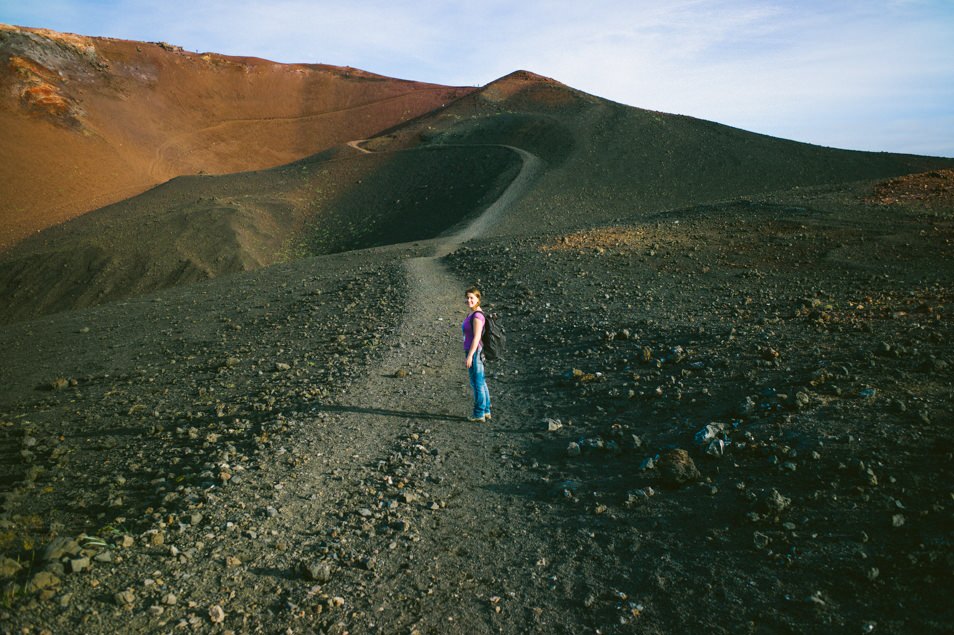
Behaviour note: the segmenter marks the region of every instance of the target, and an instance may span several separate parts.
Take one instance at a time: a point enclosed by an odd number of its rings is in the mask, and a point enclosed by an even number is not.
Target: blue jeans
[[[474,394],[473,418],[478,418],[491,413],[491,402],[489,390],[486,383],[484,365],[481,352],[479,351],[474,355],[472,366],[468,369],[469,373],[470,384]]]

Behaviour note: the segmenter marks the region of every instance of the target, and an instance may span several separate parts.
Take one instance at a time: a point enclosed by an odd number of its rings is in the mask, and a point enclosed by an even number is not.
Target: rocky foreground
[[[443,261],[427,258],[429,243],[310,259],[128,301],[11,325],[0,336],[7,358],[0,379],[4,503],[0,531],[3,632],[563,632],[944,633],[954,619],[946,599],[952,584],[952,297],[954,228],[949,209],[871,199],[884,193],[860,187],[804,190],[676,211],[571,232],[470,242]],[[477,281],[508,331],[508,357],[490,366],[495,418],[485,426],[466,422],[469,394],[458,345],[463,287]]]

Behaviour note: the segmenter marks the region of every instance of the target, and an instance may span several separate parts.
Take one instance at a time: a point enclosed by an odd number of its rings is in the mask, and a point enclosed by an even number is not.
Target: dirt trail
[[[305,442],[317,457],[276,503],[285,522],[278,533],[303,537],[306,550],[331,570],[330,578],[320,592],[344,602],[345,610],[335,614],[339,629],[361,632],[383,627],[388,633],[417,628],[424,632],[496,632],[494,603],[506,595],[514,575],[503,567],[533,554],[502,554],[490,548],[499,541],[518,551],[526,543],[505,538],[523,525],[513,514],[526,515],[515,503],[505,459],[516,451],[512,415],[498,409],[492,425],[467,422],[472,401],[461,349],[459,324],[464,315],[461,282],[449,272],[440,259],[465,241],[481,235],[522,195],[540,168],[539,158],[514,148],[525,161],[521,172],[495,203],[471,223],[434,243],[434,256],[410,259],[406,264],[410,297],[397,299],[395,313],[404,315],[398,343],[382,361],[334,403],[317,405],[313,410],[320,423]],[[494,399],[507,395],[506,382],[490,379]],[[320,555],[331,547],[337,557],[332,561]],[[341,555],[344,542],[351,561],[343,563]]]

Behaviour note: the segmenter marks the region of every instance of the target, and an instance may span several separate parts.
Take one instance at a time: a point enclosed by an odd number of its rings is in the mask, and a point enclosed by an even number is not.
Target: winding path
[[[360,537],[348,545],[367,567],[338,569],[322,590],[345,601],[349,616],[340,626],[355,632],[373,631],[375,622],[389,632],[493,632],[490,622],[475,624],[473,616],[487,614],[487,599],[472,593],[462,608],[462,590],[479,578],[494,587],[486,592],[503,595],[512,575],[507,565],[527,558],[525,540],[507,540],[508,532],[524,532],[518,519],[527,515],[507,492],[507,481],[513,479],[500,459],[514,449],[513,416],[499,409],[491,426],[466,421],[472,400],[462,356],[459,324],[464,314],[462,282],[450,273],[441,259],[467,241],[485,234],[527,190],[542,168],[540,159],[520,149],[509,148],[522,158],[522,169],[495,203],[465,226],[433,241],[433,256],[412,258],[405,262],[409,296],[403,300],[405,321],[399,328],[398,342],[375,367],[335,403],[317,406],[313,415],[322,421],[306,444],[322,447],[321,457],[283,494],[287,534],[307,535],[310,527],[335,526]],[[505,380],[491,378],[491,391],[495,398],[507,395]],[[500,552],[478,548],[498,542]],[[395,371],[407,372],[404,378],[395,378]],[[461,548],[463,540],[478,549]]]

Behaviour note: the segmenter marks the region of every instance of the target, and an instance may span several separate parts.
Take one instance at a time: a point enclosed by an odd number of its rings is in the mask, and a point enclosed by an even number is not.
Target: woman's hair
[[[477,298],[479,306],[481,299],[481,294],[480,290],[476,287],[469,287],[465,292],[465,298],[467,294],[472,294]]]

